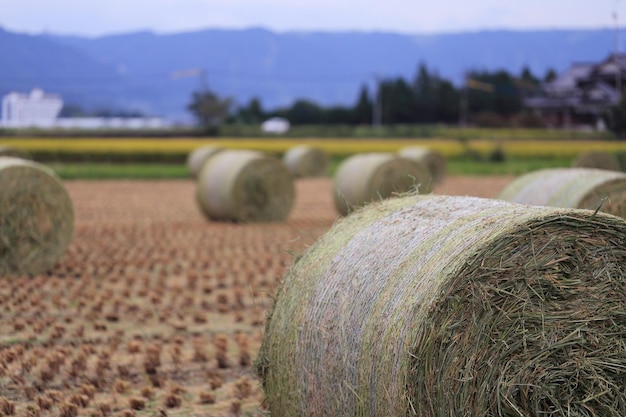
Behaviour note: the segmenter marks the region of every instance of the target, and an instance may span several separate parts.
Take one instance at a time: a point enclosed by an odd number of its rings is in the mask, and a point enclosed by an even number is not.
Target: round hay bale
[[[382,415],[451,416],[626,416],[626,325],[624,301],[626,297],[626,222],[618,217],[585,210],[529,206],[473,197],[418,195],[375,203],[341,220],[294,264],[278,291],[255,365],[261,379],[271,416],[378,416]]]
[[[186,163],[188,171],[190,175],[193,179],[197,179],[203,165],[207,160],[218,152],[224,149],[218,146],[212,146],[203,146],[195,149],[188,155]]]
[[[581,154],[573,160],[572,167],[579,168],[594,168],[615,171],[622,171],[621,166],[617,157],[610,153],[599,151],[589,151]]]
[[[51,268],[64,254],[72,240],[74,228],[74,214],[71,200],[63,185],[51,169],[35,162],[12,157],[0,157],[0,276],[43,273]]]
[[[283,156],[283,162],[292,175],[296,178],[311,177],[321,177],[327,175],[329,164],[329,159],[327,154],[323,150],[306,145],[300,145],[288,149]]]
[[[431,189],[430,175],[427,168],[421,163],[389,153],[364,153],[354,155],[344,160],[338,168],[334,179],[333,194],[335,206],[340,214],[346,215],[351,211],[373,201],[385,199],[401,194],[417,190],[420,193],[429,193]]]
[[[427,167],[431,175],[432,183],[436,184],[441,182],[445,176],[447,167],[447,162],[444,156],[440,153],[434,150],[425,147],[417,146],[409,146],[411,147],[406,147],[399,150],[398,154],[403,157],[420,162]]]
[[[268,222],[285,220],[293,207],[295,195],[295,189],[292,176],[280,160],[266,155],[260,152],[243,150],[223,150],[212,157],[204,164],[198,178],[197,199],[201,209],[209,219],[242,222]]]
[[[498,194],[497,198],[512,202],[532,205],[599,210],[626,218],[626,173],[589,168],[556,168],[539,170],[521,176],[512,181]]]
[[[0,157],[12,157],[30,160],[33,158],[26,150],[7,145],[0,145]]]

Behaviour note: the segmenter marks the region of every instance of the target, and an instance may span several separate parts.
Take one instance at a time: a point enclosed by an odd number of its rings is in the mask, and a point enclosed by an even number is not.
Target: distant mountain
[[[35,87],[40,87],[49,92],[61,94],[65,101],[83,104],[87,106],[116,106],[122,102],[118,98],[128,87],[125,79],[117,74],[114,68],[101,62],[83,51],[45,37],[18,34],[5,31],[0,28],[0,96],[12,91],[28,92]]]
[[[88,107],[115,107],[174,118],[188,118],[186,106],[194,89],[206,86],[221,95],[233,97],[238,104],[245,104],[253,97],[259,97],[266,110],[292,103],[295,99],[306,98],[324,105],[336,104],[351,105],[356,101],[359,88],[363,85],[373,86],[376,76],[412,79],[420,62],[458,84],[466,70],[504,70],[518,75],[526,65],[540,78],[551,68],[559,72],[580,61],[598,61],[607,57],[614,47],[614,32],[610,29],[584,30],[500,31],[422,35],[374,32],[295,32],[277,33],[262,29],[232,30],[207,30],[166,35],[144,32],[94,38],[46,34],[34,36],[8,32],[0,29],[0,56],[4,57],[0,66],[0,95],[12,90],[28,91],[36,85],[50,92],[61,94],[66,102]]]

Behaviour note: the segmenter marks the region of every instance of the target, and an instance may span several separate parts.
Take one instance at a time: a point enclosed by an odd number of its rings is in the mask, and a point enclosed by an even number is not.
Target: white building
[[[14,92],[9,93],[3,97],[2,102],[1,125],[5,127],[51,127],[57,118],[63,106],[63,100],[57,95],[43,93],[43,90],[36,88],[31,91],[30,94],[25,94]]]
[[[60,96],[53,94],[48,94],[37,88],[32,90],[30,94],[11,92],[3,97],[0,122],[0,127],[15,128],[27,128],[31,127],[40,128],[83,129],[156,129],[170,127],[170,123],[163,119],[156,117],[135,117],[131,118],[109,117],[80,117],[62,118],[58,117],[63,107],[63,101]]]
[[[263,122],[261,126],[262,131],[267,133],[282,134],[286,133],[290,128],[290,124],[288,120],[280,117],[273,117]]]

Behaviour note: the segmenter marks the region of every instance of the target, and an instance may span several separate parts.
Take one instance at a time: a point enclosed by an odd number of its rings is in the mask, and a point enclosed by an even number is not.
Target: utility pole
[[[614,56],[616,69],[615,72],[615,88],[620,96],[621,99],[622,93],[622,66],[620,65],[620,61],[619,55],[620,51],[619,36],[619,22],[617,14],[619,0],[615,0],[615,9],[613,12],[613,18],[615,21],[615,52]]]
[[[208,80],[207,73],[206,69],[202,67],[198,69],[198,76],[200,84],[200,88],[203,93],[209,92],[208,91]]]
[[[375,85],[375,90],[376,88],[373,106],[372,124],[374,128],[380,128],[382,125],[382,97],[381,78],[376,74],[374,75]]]
[[[459,119],[459,126],[464,129],[467,125],[468,101],[468,76],[467,72],[464,72],[462,89],[461,90],[460,104]]]

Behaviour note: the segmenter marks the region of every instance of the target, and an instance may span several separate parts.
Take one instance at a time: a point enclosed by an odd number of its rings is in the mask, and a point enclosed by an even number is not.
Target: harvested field
[[[266,315],[276,286],[297,254],[313,244],[338,218],[332,198],[332,179],[324,178],[296,180],[296,202],[286,223],[240,224],[207,221],[194,202],[195,184],[192,180],[168,181],[68,181],[64,183],[75,206],[75,236],[66,254],[49,274],[0,280],[0,414],[25,416],[190,415],[224,416],[261,414],[263,396],[251,365],[259,349]],[[441,194],[494,197],[513,177],[449,177],[434,189]]]

